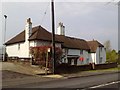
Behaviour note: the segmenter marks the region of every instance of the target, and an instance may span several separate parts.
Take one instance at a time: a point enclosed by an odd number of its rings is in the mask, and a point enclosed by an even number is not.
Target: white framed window
[[[99,63],[103,63],[102,62],[103,57],[100,57]]]
[[[65,53],[68,54],[68,49],[67,50],[66,48]]]
[[[80,54],[83,54],[83,50],[80,50]]]
[[[20,42],[18,45],[18,50],[20,50]]]
[[[87,64],[89,64],[89,58],[86,59]]]

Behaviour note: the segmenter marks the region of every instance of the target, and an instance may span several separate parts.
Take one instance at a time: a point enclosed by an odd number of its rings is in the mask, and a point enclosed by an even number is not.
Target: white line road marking
[[[95,86],[89,87],[90,88],[97,88],[110,85],[113,84],[120,83],[120,81],[115,81],[117,82],[112,82],[105,84],[103,84]]]

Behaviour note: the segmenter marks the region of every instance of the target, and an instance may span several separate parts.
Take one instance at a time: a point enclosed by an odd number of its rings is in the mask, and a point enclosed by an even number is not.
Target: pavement
[[[66,77],[67,78],[71,78],[84,77],[92,76],[104,74],[109,74],[116,73],[120,72],[120,71],[116,70],[96,70],[92,71],[82,71],[77,73],[71,74],[65,74],[61,75],[65,78]]]
[[[113,69],[109,69],[97,70],[93,70],[85,71],[81,71],[76,73],[66,74],[62,74],[48,75],[44,75],[41,77],[45,77],[56,78],[71,78],[84,77],[97,75],[106,74],[119,73],[120,71],[119,69],[117,69],[111,68]]]

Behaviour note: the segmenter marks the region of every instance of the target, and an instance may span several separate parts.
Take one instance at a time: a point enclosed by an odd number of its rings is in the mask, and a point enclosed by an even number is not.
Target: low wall
[[[117,63],[109,63],[105,64],[99,64],[95,65],[95,69],[106,69],[113,68],[117,67]]]
[[[89,70],[91,69],[91,66],[89,65],[84,65],[78,66],[66,64],[62,64],[56,67],[56,73],[75,73],[80,71]]]
[[[74,73],[82,71],[90,70],[95,69],[95,70],[104,69],[114,68],[117,67],[117,63],[109,63],[105,64],[101,64],[93,65],[95,64],[84,65],[76,66],[74,65],[62,64],[57,67],[56,68],[56,73]],[[94,67],[94,68],[93,69],[93,67]]]

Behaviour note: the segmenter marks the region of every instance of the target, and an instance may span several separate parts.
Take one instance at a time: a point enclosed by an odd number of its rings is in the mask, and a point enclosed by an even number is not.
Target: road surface
[[[98,90],[98,88],[113,88],[112,90],[118,90],[120,82],[120,78],[119,80],[118,76],[119,78],[118,73],[112,73],[110,74],[106,74],[91,76],[84,77],[70,78],[66,79],[56,80],[51,81],[43,82],[32,83],[19,85],[15,86],[14,85],[12,86],[8,86],[3,88],[35,88],[33,89],[38,88],[59,88],[67,90],[67,89],[69,90],[71,88],[75,88],[75,90],[89,90],[87,89],[95,90],[93,89]],[[108,89],[104,89],[106,90]]]
[[[120,86],[119,88],[120,84],[120,82],[118,81],[114,82],[112,82],[104,84],[93,86],[88,88],[91,90],[94,90],[100,88],[101,89],[105,89],[105,90],[109,88],[109,89],[116,90],[120,90]]]

